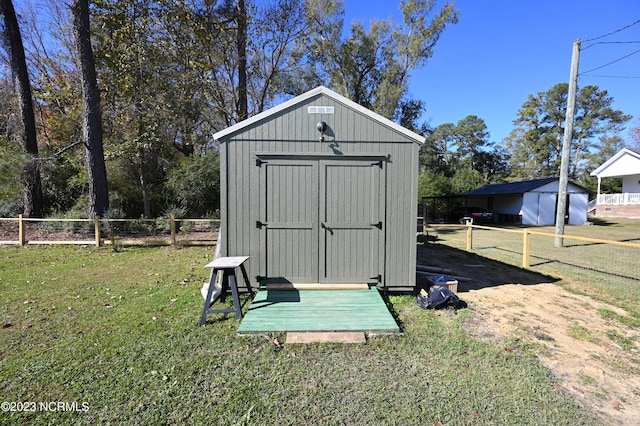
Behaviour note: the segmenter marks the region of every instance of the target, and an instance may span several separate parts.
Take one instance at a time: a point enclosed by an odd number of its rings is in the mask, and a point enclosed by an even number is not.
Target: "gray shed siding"
[[[286,255],[294,264],[300,257],[316,256],[321,247],[317,234],[322,231],[318,224],[310,225],[305,221],[311,210],[324,203],[314,198],[321,188],[310,187],[300,182],[297,173],[320,173],[324,180],[323,172],[314,168],[366,161],[372,164],[383,159],[379,175],[380,191],[383,197],[378,213],[383,219],[383,228],[376,238],[381,239],[379,258],[382,281],[380,285],[391,287],[406,287],[415,285],[416,246],[415,241],[415,206],[417,194],[418,155],[419,145],[414,139],[333,98],[321,93],[252,123],[220,138],[221,152],[221,215],[223,231],[222,256],[250,255],[247,270],[253,286],[257,285],[257,277],[265,276],[268,261],[264,254],[266,231],[257,226],[265,214],[266,198],[288,205],[287,213],[273,211],[268,214],[282,215],[287,221],[300,223],[299,228],[282,230],[282,237],[307,238],[307,244],[294,244]],[[288,182],[291,188],[274,194],[272,188],[265,189],[265,168],[269,168],[270,177],[275,172],[277,164],[301,165],[278,172],[279,182]],[[280,265],[288,270],[298,268],[301,278],[322,267],[316,264]],[[343,197],[343,203],[351,199],[357,215],[365,214],[358,197],[357,190],[352,195]],[[309,113],[307,106],[334,106],[334,114]],[[326,121],[325,141],[320,143],[316,123]],[[336,246],[325,250],[340,250]],[[259,167],[256,162],[265,161]]]

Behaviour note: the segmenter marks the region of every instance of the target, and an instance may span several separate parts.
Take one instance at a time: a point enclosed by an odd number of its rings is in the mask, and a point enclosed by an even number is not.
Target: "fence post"
[[[170,223],[171,241],[171,245],[174,246],[176,245],[176,228],[175,215],[171,213],[170,218]]]
[[[472,240],[473,242],[472,227],[472,221],[467,221],[466,245],[467,252],[468,251],[472,251],[472,245],[473,247]]]
[[[20,247],[21,246],[25,246],[26,244],[25,225],[24,226],[23,215],[19,213],[19,237],[18,235]]]
[[[97,214],[94,220],[95,228],[95,243],[96,247],[100,247],[101,245],[101,233],[100,220],[100,216],[98,215]]]
[[[522,264],[524,268],[529,268],[530,266],[530,244],[531,236],[529,231],[526,227],[523,231],[523,259]]]

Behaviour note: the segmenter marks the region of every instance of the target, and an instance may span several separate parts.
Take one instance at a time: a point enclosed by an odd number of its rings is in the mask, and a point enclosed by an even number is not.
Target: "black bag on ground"
[[[417,302],[420,307],[424,309],[441,309],[451,307],[458,309],[463,308],[467,306],[466,302],[459,299],[457,295],[450,290],[447,286],[434,285],[429,288],[427,296],[419,294],[417,297]]]

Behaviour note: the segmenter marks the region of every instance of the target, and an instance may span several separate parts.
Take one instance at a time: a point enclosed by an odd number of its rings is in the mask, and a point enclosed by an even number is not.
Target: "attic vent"
[[[308,113],[311,114],[334,114],[334,107],[330,106],[309,106],[308,109]]]

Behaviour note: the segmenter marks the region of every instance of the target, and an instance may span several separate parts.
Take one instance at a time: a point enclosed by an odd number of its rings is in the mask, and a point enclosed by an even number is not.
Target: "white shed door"
[[[539,216],[537,224],[542,225],[552,225],[555,223],[556,215],[557,194],[551,193],[541,193],[539,199]]]

